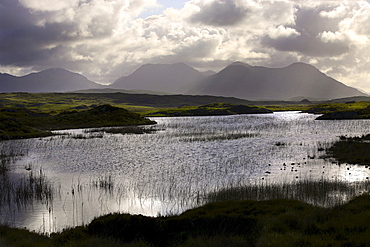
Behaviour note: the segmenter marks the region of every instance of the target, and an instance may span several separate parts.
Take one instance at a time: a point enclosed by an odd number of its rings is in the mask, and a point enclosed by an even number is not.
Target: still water
[[[368,134],[370,130],[369,120],[331,121],[315,121],[316,115],[294,112],[279,112],[272,114],[204,117],[153,118],[158,124],[154,127],[158,130],[150,134],[126,134],[88,133],[84,130],[74,130],[58,131],[59,134],[70,134],[43,138],[2,142],[0,145],[14,146],[25,151],[12,165],[10,173],[15,177],[27,176],[32,171],[36,172],[41,170],[55,190],[53,200],[48,202],[35,201],[30,205],[22,207],[1,206],[1,222],[17,227],[23,227],[40,232],[49,232],[58,231],[64,228],[89,223],[94,217],[113,212],[123,212],[153,216],[179,213],[201,203],[201,197],[208,192],[229,186],[263,182],[264,183],[289,182],[301,179],[331,179],[351,181],[361,181],[370,176],[370,170],[362,166],[338,166],[335,162],[319,158],[324,154],[323,150],[342,135],[353,136]],[[294,163],[294,169],[284,169]]]

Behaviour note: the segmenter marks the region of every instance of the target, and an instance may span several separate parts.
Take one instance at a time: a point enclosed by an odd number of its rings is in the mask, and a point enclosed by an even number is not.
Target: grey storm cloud
[[[30,11],[20,5],[17,1],[11,0],[2,0],[0,7],[0,64],[9,65],[9,64],[23,66],[32,65],[36,62],[48,60],[54,49],[52,46],[53,43],[58,42],[66,38],[61,36],[62,31],[68,28],[59,24],[48,24],[44,26],[38,26],[34,24],[35,20],[34,17]]]
[[[207,3],[200,5],[201,10],[190,17],[190,21],[194,23],[202,23],[207,25],[216,26],[230,26],[235,25],[239,23],[246,18],[247,14],[248,14],[249,10],[239,4],[234,0],[218,0]]]
[[[66,20],[60,21],[54,21],[53,16],[55,12],[33,10],[26,7],[16,0],[1,0],[0,5],[0,65],[27,66],[35,66],[45,64],[54,59],[59,59],[63,49],[69,49],[68,46],[75,42],[79,42],[89,39],[97,39],[111,35],[113,28],[109,28],[111,19],[109,17],[103,18],[99,16],[92,18],[87,23],[80,23]]]
[[[287,27],[296,31],[299,35],[275,37],[271,37],[267,34],[261,38],[261,44],[269,46],[281,51],[295,51],[310,56],[335,56],[340,55],[349,51],[349,42],[346,40],[335,40],[330,42],[326,42],[319,36],[326,32],[334,32],[338,31],[338,23],[341,19],[331,18],[327,18],[319,14],[323,11],[330,10],[326,7],[322,7],[314,9],[308,8],[298,8],[296,12],[295,21],[295,25],[288,25]]]

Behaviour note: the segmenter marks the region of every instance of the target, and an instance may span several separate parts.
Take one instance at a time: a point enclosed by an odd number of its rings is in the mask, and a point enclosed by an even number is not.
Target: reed
[[[115,183],[115,181],[112,175],[105,175],[103,176],[99,176],[96,180],[92,181],[92,185],[96,188],[102,189],[108,192],[113,192],[114,187]]]
[[[204,135],[184,137],[181,138],[181,141],[188,142],[207,142],[214,141],[231,140],[243,138],[251,138],[259,136],[257,135],[259,134],[247,133],[224,133],[220,134],[214,133],[216,134]]]
[[[34,172],[32,163],[24,168],[28,171],[28,175],[22,175],[20,179],[15,179],[15,176],[19,176],[19,174],[14,174],[10,172],[10,165],[18,158],[26,153],[20,148],[17,149],[15,146],[7,146],[3,145],[0,154],[0,177],[1,175],[0,184],[0,211],[2,206],[12,207],[14,204],[17,208],[26,207],[32,205],[35,200],[47,204],[51,204],[57,191],[54,187],[52,182],[48,180],[45,174],[41,168],[38,172]]]
[[[209,193],[205,193],[205,203],[213,202],[239,200],[254,200],[258,201],[276,199],[292,199],[302,201],[316,206],[331,207],[344,204],[351,199],[359,195],[369,193],[370,191],[370,182],[367,180],[359,182],[348,182],[344,181],[323,179],[316,181],[305,179],[300,181],[296,181],[289,183],[258,183],[246,185],[230,185],[219,190],[215,190]]]
[[[155,127],[151,126],[123,126],[121,127],[99,128],[91,129],[84,130],[84,133],[96,133],[96,132],[100,133],[105,132],[103,133],[116,134],[150,134],[159,130]]]

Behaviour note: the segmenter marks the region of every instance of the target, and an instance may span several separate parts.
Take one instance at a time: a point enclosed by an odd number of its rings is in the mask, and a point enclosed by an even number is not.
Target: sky
[[[91,80],[103,84],[112,83],[118,78],[129,74],[142,65],[149,63],[160,63],[167,64],[183,62],[201,71],[212,70],[217,72],[233,62],[240,61],[254,66],[277,67],[284,67],[296,62],[304,62],[312,65],[328,75],[346,84],[370,93],[370,1],[292,0],[118,0],[0,0],[0,72],[19,76],[54,67],[64,68],[82,74]]]

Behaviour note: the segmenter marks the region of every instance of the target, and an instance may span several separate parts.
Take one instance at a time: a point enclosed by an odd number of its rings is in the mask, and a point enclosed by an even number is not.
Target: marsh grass
[[[0,192],[0,197],[1,205],[12,207],[14,204],[19,209],[23,207],[31,206],[35,200],[43,203],[47,205],[52,204],[54,197],[58,193],[57,189],[53,186],[52,182],[48,180],[45,174],[44,174],[41,169],[39,173],[29,172],[28,176],[23,176],[19,179],[15,181],[9,176],[3,176],[0,182],[1,187]]]
[[[194,135],[186,137],[183,137],[179,140],[186,142],[208,142],[213,141],[232,140],[244,138],[251,138],[259,136],[257,135],[259,134],[247,133],[221,133],[219,134],[216,133],[212,134],[199,134],[199,136]]]
[[[95,180],[92,181],[92,186],[96,188],[102,189],[108,192],[113,192],[113,190],[115,186],[115,181],[113,176],[111,175],[104,175],[100,176]]]
[[[104,134],[103,133],[100,133],[92,135],[76,134],[68,134],[67,136],[68,138],[77,139],[87,139],[102,138],[104,137]]]
[[[151,134],[159,130],[155,127],[151,126],[124,126],[120,127],[100,128],[90,129],[84,130],[84,133],[100,133],[119,134],[123,134],[121,135],[128,134]]]
[[[1,164],[0,183],[0,211],[3,206],[11,207],[15,205],[17,208],[26,207],[32,205],[34,200],[39,201],[48,205],[51,204],[57,191],[54,187],[52,182],[48,180],[42,169],[37,172],[33,171],[31,163],[24,168],[29,172],[16,179],[14,178],[15,174],[10,173],[10,165],[20,156],[24,155],[21,149],[16,149],[4,146],[0,153]]]
[[[350,182],[335,180],[322,179],[318,181],[314,181],[309,179],[304,179],[304,180],[287,183],[282,182],[278,183],[259,183],[247,185],[231,185],[222,189],[213,191],[205,195],[205,203],[213,202],[239,200],[254,200],[258,201],[276,199],[292,199],[302,201],[316,206],[331,207],[343,204],[354,197],[363,194],[369,193],[370,189],[370,182],[367,180],[360,182]]]

